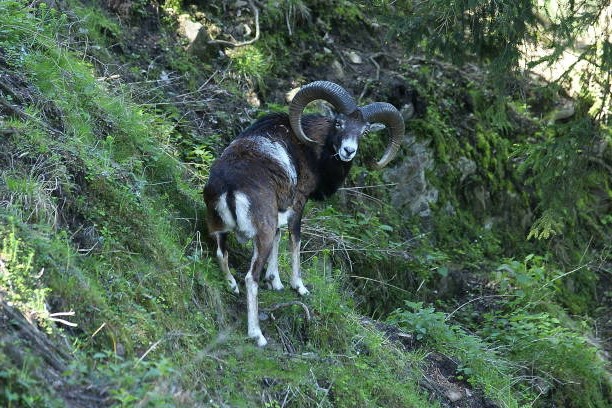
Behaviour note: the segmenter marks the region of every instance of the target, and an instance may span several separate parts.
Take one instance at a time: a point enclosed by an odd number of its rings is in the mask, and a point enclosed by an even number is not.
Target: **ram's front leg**
[[[290,284],[293,289],[297,291],[300,295],[304,296],[309,294],[308,290],[304,285],[301,276],[300,248],[301,242],[301,217],[302,213],[301,210],[296,211],[289,221],[289,226],[291,246],[292,270],[292,275]]]

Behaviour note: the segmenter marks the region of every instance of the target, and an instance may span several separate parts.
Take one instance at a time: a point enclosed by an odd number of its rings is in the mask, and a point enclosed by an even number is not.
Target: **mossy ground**
[[[416,64],[389,63],[426,103],[408,129],[430,144],[436,163],[427,178],[441,191],[432,222],[425,222],[391,206],[383,175],[371,169],[367,157],[378,155],[385,145],[374,139],[363,145],[364,159],[356,163],[346,189],[325,205],[311,205],[305,223],[304,271],[313,296],[301,300],[312,314],[309,322],[299,304],[270,311],[262,326],[271,343],[261,351],[245,337],[244,297],[227,294],[202,227],[203,205],[200,192],[210,162],[231,137],[262,110],[249,105],[244,96],[254,94],[274,108],[283,105],[283,96],[275,93],[297,80],[277,76],[313,62],[318,73],[333,76],[324,46],[341,47],[323,39],[326,31],[348,45],[355,41],[334,29],[340,24],[356,28],[367,21],[362,8],[345,1],[333,2],[334,17],[324,17],[317,2],[294,2],[309,5],[310,14],[269,9],[263,29],[289,16],[291,36],[276,32],[240,52],[200,63],[176,45],[172,13],[153,14],[147,5],[134,2],[128,16],[139,23],[127,27],[95,5],[70,1],[59,11],[42,3],[33,8],[21,1],[0,3],[0,276],[1,307],[19,309],[42,335],[59,344],[63,387],[55,387],[44,362],[50,356],[32,340],[23,340],[23,353],[16,355],[11,347],[18,325],[8,322],[0,338],[0,402],[8,406],[64,406],[71,391],[91,389],[99,405],[204,406],[434,406],[447,403],[449,397],[419,386],[435,377],[428,374],[427,351],[443,353],[458,361],[451,380],[479,390],[500,406],[554,403],[567,406],[604,406],[610,396],[609,374],[589,335],[597,302],[610,296],[597,290],[597,282],[609,266],[608,219],[602,213],[609,200],[610,178],[581,160],[548,173],[542,164],[578,148],[590,137],[609,141],[609,131],[584,119],[551,128],[518,109],[521,91],[500,102],[460,70],[434,62]],[[410,349],[361,317],[361,313],[392,321],[412,339]],[[579,172],[582,183],[565,186],[562,192],[580,191],[574,207],[565,206],[566,194],[547,202],[562,175]],[[412,96],[365,83],[362,98],[393,99],[399,105]],[[299,299],[295,293],[259,291],[262,310]],[[232,243],[232,267],[243,274],[248,248]],[[455,164],[462,156],[478,164],[477,171],[464,183]],[[215,6],[202,9],[211,21],[225,28],[228,15]],[[377,71],[372,65],[354,69],[354,80]],[[551,234],[551,240],[525,241],[531,229],[538,239]],[[472,200],[473,191],[487,191],[482,200]],[[288,271],[289,259],[283,255],[280,265]]]

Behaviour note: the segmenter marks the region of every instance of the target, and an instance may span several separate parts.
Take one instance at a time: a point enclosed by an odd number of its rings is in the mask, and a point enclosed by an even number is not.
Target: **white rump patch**
[[[295,167],[292,162],[286,149],[280,142],[273,142],[267,138],[262,136],[255,136],[250,139],[256,142],[258,150],[277,162],[283,168],[293,186],[297,184],[297,173]]]
[[[223,193],[220,197],[215,207],[217,212],[221,218],[226,228],[226,231],[234,229],[236,225],[236,222],[233,217],[228,205],[227,200],[227,193]]]
[[[251,218],[250,209],[250,202],[247,196],[241,192],[237,191],[234,193],[236,204],[236,214],[238,229],[241,235],[242,235],[246,238],[250,239],[254,237],[256,233],[256,230],[254,226]]]

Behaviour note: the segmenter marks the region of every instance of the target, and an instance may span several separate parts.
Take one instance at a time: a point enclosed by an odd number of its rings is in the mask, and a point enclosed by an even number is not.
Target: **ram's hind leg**
[[[263,335],[259,326],[258,307],[258,299],[257,301],[259,279],[265,263],[271,253],[274,242],[275,232],[273,230],[269,232],[261,231],[254,237],[253,254],[250,268],[245,278],[245,283],[247,294],[247,308],[248,330],[248,336],[256,340],[258,346],[262,347],[266,345],[267,341]]]
[[[284,288],[280,280],[279,274],[278,261],[279,246],[281,237],[280,229],[277,229],[273,242],[272,249],[269,256],[268,261],[268,265],[266,271],[265,280],[267,284],[269,284],[272,289],[277,290],[281,290]]]
[[[225,278],[228,283],[230,290],[236,294],[239,294],[239,289],[235,279],[232,274],[230,270],[228,262],[227,239],[227,232],[218,232],[214,234],[216,239],[217,245],[217,250],[216,254],[218,262],[222,271],[225,275]]]
[[[303,283],[301,276],[300,254],[301,234],[301,210],[297,212],[298,207],[296,205],[296,211],[292,218],[289,221],[289,226],[291,246],[292,268],[291,287],[298,292],[299,295],[304,296],[310,293]]]

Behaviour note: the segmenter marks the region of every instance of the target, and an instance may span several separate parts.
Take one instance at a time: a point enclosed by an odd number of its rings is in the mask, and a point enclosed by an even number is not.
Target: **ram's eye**
[[[343,129],[344,127],[344,121],[340,120],[337,120],[335,124],[336,129]]]

